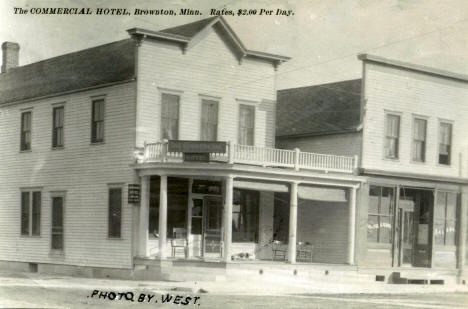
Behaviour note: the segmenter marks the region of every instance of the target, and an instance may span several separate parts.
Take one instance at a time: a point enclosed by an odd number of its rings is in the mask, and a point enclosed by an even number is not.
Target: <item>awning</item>
[[[312,186],[298,185],[298,196],[300,199],[315,200],[321,201],[338,202],[347,202],[346,189],[338,188],[332,188]]]
[[[289,186],[286,184],[277,183],[269,182],[260,182],[248,180],[234,180],[234,188],[253,190],[262,191],[283,192],[289,192]]]

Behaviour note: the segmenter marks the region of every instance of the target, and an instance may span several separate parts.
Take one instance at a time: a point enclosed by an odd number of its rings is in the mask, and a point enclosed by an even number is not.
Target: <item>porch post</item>
[[[187,246],[186,257],[189,258],[191,257],[192,245],[191,239],[192,221],[192,213],[193,203],[192,194],[193,178],[189,178],[188,181],[188,202],[187,209],[186,238]]]
[[[356,219],[356,192],[357,188],[354,187],[349,189],[349,206],[348,239],[348,248],[347,253],[348,251],[347,258],[348,264],[353,265],[355,264],[355,241]]]
[[[138,255],[141,257],[149,257],[148,242],[148,236],[149,214],[149,194],[150,188],[149,184],[150,180],[150,176],[142,176],[141,179],[141,199],[140,203],[141,203],[139,211],[138,244]]]
[[[231,262],[231,253],[232,231],[232,219],[233,197],[233,177],[228,175],[225,179],[225,190],[224,213],[223,219],[224,235],[224,252],[223,257],[226,262]]]
[[[468,187],[462,187],[461,193],[460,218],[460,222],[459,229],[460,227],[459,235],[458,258],[457,257],[458,264],[459,271],[463,271],[465,267],[466,241],[467,242],[466,236],[467,232],[467,226],[468,194]]]
[[[288,263],[296,263],[296,253],[297,231],[297,218],[298,196],[298,183],[293,181],[290,185],[290,209],[289,228],[289,232],[288,255]]]
[[[167,224],[167,175],[160,175],[160,192],[159,215],[159,246],[160,258],[166,258],[166,246]]]

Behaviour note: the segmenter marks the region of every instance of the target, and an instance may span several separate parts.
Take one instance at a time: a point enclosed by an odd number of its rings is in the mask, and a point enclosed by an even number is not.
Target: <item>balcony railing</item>
[[[290,150],[242,145],[228,143],[227,148],[225,153],[210,153],[210,161],[227,163],[232,164],[244,164],[261,166],[266,167],[276,167],[293,168],[297,170],[303,169],[330,172],[353,173],[357,167],[358,156],[351,157],[302,152],[298,149]],[[183,158],[183,153],[179,152],[168,152],[168,144],[163,142],[145,144],[143,152],[139,155],[138,163],[163,162],[182,162]]]

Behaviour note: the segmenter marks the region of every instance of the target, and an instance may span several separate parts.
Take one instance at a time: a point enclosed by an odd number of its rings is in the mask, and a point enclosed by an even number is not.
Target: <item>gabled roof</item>
[[[81,89],[134,79],[135,75],[135,43],[133,39],[126,39],[64,55],[63,55],[27,65],[14,68],[6,73],[0,74],[0,104],[18,101]]]
[[[282,90],[278,91],[277,100],[277,114],[276,137],[299,136],[318,135],[336,133],[356,132],[359,128],[360,124],[361,84],[361,79],[357,79],[333,83]]]
[[[208,27],[219,26],[228,37],[230,40],[240,52],[240,58],[246,57],[246,56],[259,58],[271,61],[277,64],[281,62],[284,62],[290,59],[289,57],[267,53],[249,50],[246,48],[238,37],[222,16],[215,16],[187,24],[159,31],[155,31],[138,28],[133,28],[126,30],[129,34],[138,38],[147,37],[160,40],[172,41],[181,44],[185,50],[194,38]]]

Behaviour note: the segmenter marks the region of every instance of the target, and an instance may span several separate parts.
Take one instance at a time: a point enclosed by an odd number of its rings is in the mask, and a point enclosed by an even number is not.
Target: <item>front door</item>
[[[399,266],[410,266],[413,264],[414,248],[414,202],[409,200],[400,200],[398,208],[397,226],[398,248],[398,256]]]
[[[222,198],[213,196],[205,196],[204,199],[204,220],[203,243],[203,257],[221,257],[222,251],[222,241],[221,227],[222,209],[223,211],[222,202]]]

